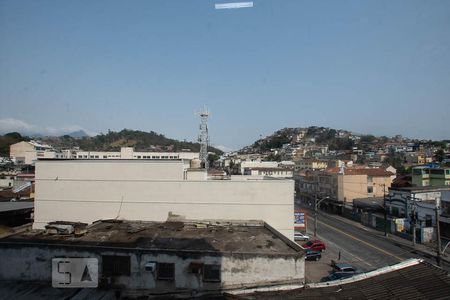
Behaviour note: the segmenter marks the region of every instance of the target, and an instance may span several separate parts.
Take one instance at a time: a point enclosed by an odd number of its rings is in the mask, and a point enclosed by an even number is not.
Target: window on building
[[[102,256],[102,272],[103,276],[109,277],[112,276],[129,276],[130,274],[130,256],[113,256],[105,255],[107,256]]]
[[[369,193],[373,193],[373,187],[372,186],[368,186],[367,188],[367,192]]]
[[[210,282],[220,282],[221,280],[221,265],[210,264],[207,264],[203,265],[203,281]]]
[[[105,155],[103,155],[103,159],[106,159],[108,157]]]
[[[175,267],[174,263],[158,263],[157,266],[157,279],[160,280],[174,280],[175,274]]]
[[[444,174],[444,170],[442,169],[431,169],[430,172],[431,174],[438,175],[442,175]]]

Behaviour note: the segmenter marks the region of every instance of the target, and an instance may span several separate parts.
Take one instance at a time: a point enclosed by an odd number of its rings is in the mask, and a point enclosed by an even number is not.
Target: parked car
[[[347,263],[338,263],[333,260],[332,259],[331,265],[336,273],[358,273],[358,270],[354,267]]]
[[[326,250],[326,245],[322,242],[319,240],[312,240],[314,241],[309,241],[301,246],[304,247],[302,248],[309,249],[318,251],[322,251]]]
[[[344,279],[349,278],[357,274],[358,273],[342,272],[334,272],[323,278],[322,277],[321,282],[326,282],[331,281]]]
[[[317,260],[321,259],[321,251],[312,250],[310,249],[306,249],[305,252],[305,260],[312,260],[319,261]]]
[[[310,237],[307,235],[300,232],[295,232],[294,235],[294,240],[297,241],[305,241],[309,240]]]

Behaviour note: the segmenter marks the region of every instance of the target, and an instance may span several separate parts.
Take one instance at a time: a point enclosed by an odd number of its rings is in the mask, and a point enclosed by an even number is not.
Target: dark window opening
[[[173,263],[158,263],[157,266],[157,279],[160,280],[174,280],[175,266]]]
[[[130,274],[130,256],[102,256],[102,272],[103,276],[109,277],[112,276],[129,276]]]
[[[425,226],[428,227],[432,227],[432,216],[430,215],[426,215]]]
[[[202,269],[203,265],[201,262],[191,262],[189,266],[189,269],[190,273],[197,274],[201,274]]]
[[[211,265],[205,264],[203,267],[203,281],[214,282],[220,282],[221,280],[221,265]]]

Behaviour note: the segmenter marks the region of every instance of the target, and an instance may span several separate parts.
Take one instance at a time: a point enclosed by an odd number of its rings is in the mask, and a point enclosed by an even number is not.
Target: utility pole
[[[314,237],[318,236],[317,235],[317,208],[318,210],[317,205],[318,207],[317,200],[317,195],[315,196],[314,209]]]
[[[413,239],[412,244],[414,248],[416,245],[416,215],[415,202],[413,202],[412,213],[411,218],[413,225],[412,223],[413,235]],[[415,201],[414,199],[413,201]]]
[[[438,266],[441,266],[441,246],[440,229],[439,208],[437,205],[435,209],[436,224],[436,228],[437,244],[437,252],[436,261]]]
[[[387,215],[386,198],[386,184],[383,184],[383,198],[384,216],[384,236],[387,236]]]
[[[317,194],[316,193],[314,208],[314,237],[317,237],[317,216],[318,206],[323,200],[328,199],[330,198],[327,196],[319,200],[318,201]]]

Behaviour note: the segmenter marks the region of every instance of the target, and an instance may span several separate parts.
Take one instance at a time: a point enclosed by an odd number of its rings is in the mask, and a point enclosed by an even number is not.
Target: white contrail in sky
[[[246,8],[253,7],[253,2],[238,2],[234,3],[227,3],[215,4],[215,9],[231,9]]]

